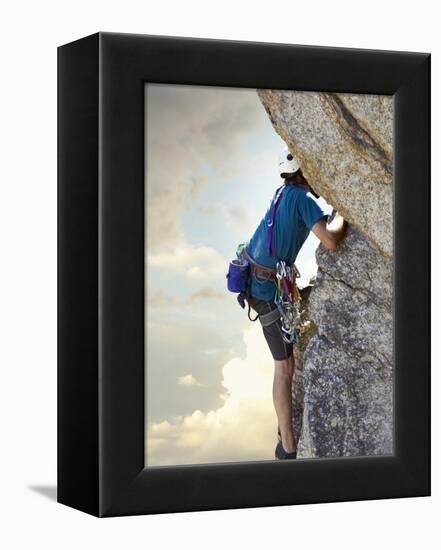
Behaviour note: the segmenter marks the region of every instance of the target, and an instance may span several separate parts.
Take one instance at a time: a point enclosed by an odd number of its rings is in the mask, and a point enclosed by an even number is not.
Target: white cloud
[[[179,416],[169,420],[149,425],[147,430],[146,457],[147,465],[190,464],[239,461],[268,460],[273,458],[276,432],[276,418],[272,402],[273,362],[261,331],[260,325],[254,324],[247,328],[243,336],[246,348],[245,358],[235,358],[227,362],[222,369],[222,385],[225,389],[222,395],[223,404],[220,408],[206,412],[195,410],[191,415]]]
[[[192,205],[195,199],[213,179],[220,188],[225,179],[244,172],[242,150],[240,145],[243,138],[260,129],[265,120],[262,116],[263,110],[255,90],[217,88],[213,87],[148,84],[146,88],[146,161],[145,170],[146,186],[147,242],[150,251],[155,251],[165,244],[181,242],[184,238],[180,215]]]
[[[228,262],[213,248],[205,246],[197,246],[183,243],[171,249],[165,249],[155,254],[149,254],[147,257],[147,268],[156,268],[161,269],[163,273],[172,273],[176,275],[184,276],[188,279],[196,281],[200,283],[206,281],[223,279],[227,270]]]
[[[209,286],[202,286],[192,293],[188,299],[182,299],[159,288],[158,289],[149,287],[146,292],[146,307],[155,310],[182,310],[189,309],[193,311],[199,308],[206,308],[209,301],[212,308],[214,303],[218,307],[224,304],[231,308],[231,295],[226,292],[221,292]]]
[[[222,293],[210,287],[202,287],[191,295],[191,302],[197,302],[203,300],[214,300],[218,301],[220,300],[224,300],[226,296],[226,292]]]
[[[196,386],[200,387],[203,386],[191,373],[189,374],[177,377],[178,383],[179,385],[188,386]]]
[[[222,206],[209,206],[201,208],[201,212],[208,217],[216,216],[220,217],[226,226],[243,234],[251,234],[253,229],[255,228],[257,215],[254,209],[248,205],[248,208],[238,207],[229,207],[224,205]]]

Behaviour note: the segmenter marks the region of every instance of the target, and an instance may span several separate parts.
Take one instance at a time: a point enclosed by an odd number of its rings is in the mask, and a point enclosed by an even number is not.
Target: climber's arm
[[[312,226],[312,231],[326,248],[330,250],[335,250],[342,240],[345,234],[347,226],[347,223],[340,214],[336,213],[334,219],[328,225],[323,217]]]

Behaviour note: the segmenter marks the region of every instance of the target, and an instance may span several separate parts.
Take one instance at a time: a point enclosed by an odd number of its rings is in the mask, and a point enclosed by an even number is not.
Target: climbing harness
[[[286,262],[276,257],[273,234],[275,218],[280,199],[286,187],[285,183],[277,189],[271,204],[267,221],[267,247],[268,255],[277,258],[276,269],[272,269],[259,264],[252,259],[246,248],[246,243],[240,244],[236,252],[236,258],[230,262],[227,276],[227,288],[232,292],[238,293],[237,299],[242,308],[245,308],[245,301],[248,301],[248,318],[252,321],[259,319],[263,327],[269,326],[280,319],[283,338],[286,343],[293,344],[297,343],[301,320],[300,311],[300,297],[295,280],[301,276],[295,265],[287,265]],[[252,276],[263,282],[273,280],[276,289],[274,302],[277,308],[266,314],[259,314],[253,319],[250,314],[251,307],[249,302],[250,296],[250,281]]]

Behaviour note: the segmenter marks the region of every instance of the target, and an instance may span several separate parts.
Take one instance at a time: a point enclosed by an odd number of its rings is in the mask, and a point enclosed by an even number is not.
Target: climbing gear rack
[[[298,341],[299,333],[298,328],[301,323],[300,296],[297,286],[296,280],[300,275],[294,263],[290,266],[283,261],[278,260],[276,267],[276,284],[275,303],[280,313],[281,327],[284,341],[289,344],[294,344]]]

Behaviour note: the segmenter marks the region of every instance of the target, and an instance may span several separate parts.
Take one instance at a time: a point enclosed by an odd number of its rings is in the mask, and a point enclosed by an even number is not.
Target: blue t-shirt
[[[273,229],[273,248],[276,256],[270,257],[268,251],[268,218],[270,214],[270,207],[247,245],[247,252],[255,262],[266,267],[275,268],[278,259],[284,261],[289,265],[295,262],[298,253],[307,238],[312,227],[316,222],[325,216],[324,212],[308,192],[295,185],[291,184],[286,186],[279,200],[276,212]],[[275,284],[270,280],[258,280],[254,275],[251,280],[251,295],[258,299],[273,300],[275,292]]]

